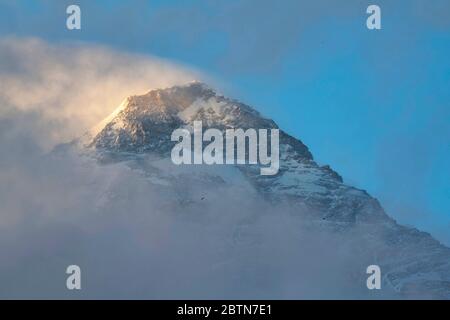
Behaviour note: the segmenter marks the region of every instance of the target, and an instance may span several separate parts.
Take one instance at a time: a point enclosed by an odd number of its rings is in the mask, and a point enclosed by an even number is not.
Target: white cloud
[[[234,185],[204,185],[194,183],[190,174],[168,187],[152,184],[147,177],[124,163],[102,165],[73,154],[46,154],[42,149],[80,134],[114,109],[126,95],[190,80],[196,73],[161,60],[118,53],[104,48],[54,46],[35,39],[2,39],[0,43],[0,236],[0,298],[286,298],[361,297],[369,293],[364,289],[366,260],[355,260],[347,237],[309,231],[302,227],[299,208],[278,204],[274,206],[257,197],[236,189]],[[65,287],[67,265],[78,264],[82,271],[82,290],[78,293],[68,291]]]
[[[132,94],[141,94],[153,88],[166,87],[202,78],[201,73],[156,57],[136,55],[114,51],[110,48],[78,44],[54,45],[35,38],[9,38],[0,38],[0,117],[11,112],[36,112],[46,123],[47,137],[41,141],[44,147],[49,147],[56,143],[74,138],[93,126],[117,107],[123,99]]]

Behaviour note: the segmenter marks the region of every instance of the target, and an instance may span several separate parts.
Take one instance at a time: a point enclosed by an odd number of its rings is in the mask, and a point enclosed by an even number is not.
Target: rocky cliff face
[[[239,186],[245,184],[244,192],[257,195],[272,205],[289,207],[291,217],[300,220],[310,231],[349,235],[354,249],[354,258],[380,265],[384,284],[403,297],[429,297],[450,298],[450,249],[443,246],[426,233],[399,225],[385,213],[378,201],[362,190],[346,185],[340,175],[327,166],[321,166],[316,163],[308,149],[301,141],[280,130],[280,170],[276,176],[261,176],[257,165],[214,166],[200,165],[207,168],[203,171],[191,166],[180,168],[170,163],[170,152],[175,143],[171,141],[171,134],[176,128],[192,126],[194,121],[202,121],[204,129],[211,128],[223,129],[232,128],[274,129],[279,127],[271,120],[265,118],[252,108],[242,103],[219,95],[204,84],[196,82],[187,85],[152,91],[140,96],[131,96],[107,119],[97,129],[84,138],[82,148],[103,163],[126,162],[130,167],[139,170],[156,185],[171,186],[176,191],[179,184],[188,183],[207,190],[225,184]],[[174,201],[183,206],[195,205],[202,202],[191,194],[174,191]],[[196,210],[204,210],[201,205]]]

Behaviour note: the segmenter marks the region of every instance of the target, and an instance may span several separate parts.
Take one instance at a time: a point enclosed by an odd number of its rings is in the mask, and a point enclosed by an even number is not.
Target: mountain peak
[[[144,108],[151,112],[177,113],[187,108],[194,103],[197,99],[207,100],[212,97],[216,96],[216,92],[204,83],[198,81],[194,81],[183,85],[179,85],[162,89],[154,89],[143,95],[136,95],[128,98],[128,105],[132,107]]]
[[[383,269],[386,284],[401,294],[414,294],[423,292],[446,298],[450,296],[450,250],[444,247],[428,235],[414,229],[402,227],[386,215],[379,202],[364,191],[345,184],[340,176],[328,166],[318,166],[308,149],[300,140],[290,136],[280,129],[280,165],[278,175],[270,176],[260,175],[258,166],[242,165],[231,167],[227,172],[221,167],[202,166],[188,169],[173,165],[169,158],[175,142],[171,140],[171,134],[175,129],[189,127],[196,121],[202,121],[203,129],[212,128],[223,130],[228,128],[255,129],[279,128],[272,120],[263,117],[254,109],[240,102],[220,95],[203,83],[195,81],[184,85],[152,90],[143,95],[137,95],[128,97],[115,112],[101,123],[101,130],[86,143],[94,150],[93,154],[103,162],[125,161],[133,168],[138,168],[147,176],[166,186],[173,186],[178,191],[178,186],[184,182],[186,186],[201,185],[204,190],[210,188],[203,185],[212,181],[220,181],[232,184],[230,176],[236,178],[240,185],[249,183],[251,190],[268,202],[283,206],[287,205],[309,228],[342,234],[350,233],[355,235],[355,242],[370,255],[370,263],[373,255]],[[186,197],[191,204],[196,201],[183,194],[183,205]]]
[[[155,142],[170,139],[170,133],[175,129],[186,125],[190,125],[195,121],[203,121],[204,127],[225,128],[254,128],[261,129],[278,128],[272,120],[265,118],[252,108],[235,100],[230,99],[218,94],[206,84],[198,81],[194,81],[183,85],[179,85],[162,89],[154,89],[142,95],[129,96],[111,115],[96,126],[96,130],[91,131],[92,143],[88,144],[104,149],[123,150],[131,149],[141,151],[148,150],[149,146],[159,147],[159,143],[155,146]]]

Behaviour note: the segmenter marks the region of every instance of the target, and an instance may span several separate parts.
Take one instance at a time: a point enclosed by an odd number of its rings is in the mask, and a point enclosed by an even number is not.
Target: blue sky
[[[0,1],[0,36],[35,36],[54,43],[80,41],[110,46],[119,50],[159,56],[199,69],[217,80],[225,93],[255,107],[265,115],[275,120],[281,128],[306,143],[320,164],[329,164],[344,177],[345,182],[366,190],[380,201],[388,213],[402,223],[417,226],[450,245],[450,2],[446,0],[421,1],[417,0],[399,1],[270,1],[266,0],[252,1],[185,1]],[[79,4],[82,12],[82,31],[68,31],[65,27],[65,8],[70,4]],[[366,28],[366,9],[369,4],[380,5],[382,13],[382,30],[372,31]]]

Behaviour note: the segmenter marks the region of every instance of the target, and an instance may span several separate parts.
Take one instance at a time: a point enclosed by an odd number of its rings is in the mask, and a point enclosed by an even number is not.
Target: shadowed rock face
[[[276,176],[261,176],[258,165],[238,165],[234,167],[246,182],[250,183],[256,192],[266,200],[274,204],[287,204],[294,209],[294,213],[314,230],[327,230],[334,233],[351,233],[358,229],[354,240],[356,248],[355,254],[369,254],[382,269],[383,283],[405,297],[427,297],[450,298],[450,250],[440,244],[429,235],[414,229],[401,226],[385,214],[378,201],[363,191],[344,184],[342,178],[328,166],[319,166],[314,160],[307,147],[299,140],[280,130],[280,170]],[[204,130],[208,128],[226,129],[235,128],[273,129],[278,127],[272,120],[264,118],[256,111],[250,107],[237,101],[221,96],[202,83],[195,82],[187,85],[152,91],[140,96],[132,96],[127,99],[121,111],[107,123],[101,131],[93,137],[86,146],[102,161],[131,161],[130,166],[140,166],[138,158],[143,155],[154,155],[160,158],[169,158],[171,150],[175,143],[171,141],[171,134],[176,128],[192,126],[194,121],[202,121]],[[180,183],[181,176],[176,179],[172,179],[177,172],[158,172],[151,173],[170,183]],[[209,178],[200,181],[223,181],[219,174],[208,173]],[[195,200],[182,199],[187,202]]]

